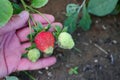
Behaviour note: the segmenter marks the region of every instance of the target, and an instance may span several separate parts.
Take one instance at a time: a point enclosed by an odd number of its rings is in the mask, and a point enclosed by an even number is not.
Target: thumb
[[[4,34],[13,30],[19,29],[20,28],[24,26],[27,21],[29,17],[29,13],[26,11],[22,11],[20,14],[16,15],[13,16],[6,25],[1,28],[0,29],[0,35]]]

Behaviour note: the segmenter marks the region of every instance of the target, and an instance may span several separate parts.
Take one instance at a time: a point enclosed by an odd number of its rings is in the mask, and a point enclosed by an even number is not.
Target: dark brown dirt
[[[58,49],[54,52],[57,54],[57,59],[58,59],[56,64],[52,66],[47,70],[44,69],[42,70],[31,71],[30,74],[38,80],[120,80],[120,15],[115,16],[111,15],[103,17],[98,17],[92,16],[92,20],[93,20],[90,30],[85,32],[79,28],[78,30],[73,33],[73,35],[76,45],[74,49],[70,50],[64,50]],[[77,0],[49,0],[49,3],[45,7],[40,9],[40,11],[46,13],[54,15],[57,21],[63,22],[65,18],[65,8],[67,4],[72,3],[76,3],[80,4],[81,1]],[[69,69],[76,66],[78,66],[79,67],[77,75],[69,75],[68,72]],[[30,80],[31,79],[27,78],[28,76],[23,76],[25,77],[21,77],[20,76],[21,80]]]

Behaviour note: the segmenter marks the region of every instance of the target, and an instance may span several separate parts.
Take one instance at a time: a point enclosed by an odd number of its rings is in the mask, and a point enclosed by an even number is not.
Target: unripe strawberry
[[[30,61],[35,62],[39,59],[40,55],[41,55],[39,50],[35,48],[30,50],[29,49],[27,56]]]
[[[67,49],[72,49],[73,48],[75,44],[73,40],[71,35],[70,34],[66,32],[64,32],[60,33],[60,35],[58,37],[58,45],[60,48]]]
[[[41,52],[45,52],[44,53],[49,55],[53,53],[53,52],[54,47],[55,39],[52,33],[50,32],[45,32],[45,31],[38,33],[36,36],[34,42],[35,40],[36,46]]]

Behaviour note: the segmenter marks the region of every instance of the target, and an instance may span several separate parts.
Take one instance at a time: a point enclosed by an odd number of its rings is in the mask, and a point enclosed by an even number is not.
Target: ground
[[[57,63],[49,68],[50,69],[45,69],[33,71],[29,71],[30,75],[31,75],[37,79],[35,80],[120,80],[120,21],[120,15],[115,15],[117,16],[111,15],[110,15],[102,17],[98,17],[91,15],[92,19],[92,23],[91,28],[90,30],[85,32],[80,28],[77,29],[72,35],[74,39],[76,44],[75,46],[76,47],[71,50],[56,49],[54,53],[56,54],[57,59]],[[81,1],[77,0],[49,0],[49,3],[45,7],[40,9],[39,11],[50,14],[54,15],[57,21],[63,22],[66,17],[65,16],[65,8],[68,3],[76,3],[80,4]],[[76,76],[75,74],[71,75],[68,72],[70,68],[76,67],[77,65],[78,67],[78,73]],[[29,79],[27,75],[22,72],[21,73],[17,73],[19,78],[22,80],[30,80],[30,77]]]

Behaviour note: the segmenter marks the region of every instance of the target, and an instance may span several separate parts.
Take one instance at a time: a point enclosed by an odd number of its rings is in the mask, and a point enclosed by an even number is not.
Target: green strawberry
[[[71,35],[69,33],[65,32],[61,32],[59,36],[58,37],[58,45],[60,48],[67,49],[72,49],[73,48],[75,44],[73,40]]]
[[[30,61],[35,62],[39,59],[40,55],[40,51],[38,49],[34,48],[34,49],[29,50],[27,56]]]

